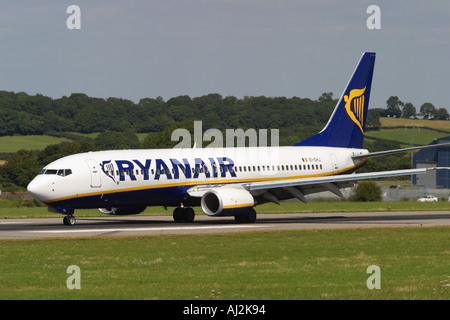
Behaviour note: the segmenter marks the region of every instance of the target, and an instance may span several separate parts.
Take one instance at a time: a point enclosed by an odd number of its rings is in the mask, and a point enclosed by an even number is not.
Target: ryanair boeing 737
[[[362,148],[375,59],[375,53],[366,52],[362,56],[324,129],[317,134],[293,146],[279,147],[207,148],[102,151],[77,154],[62,158],[47,165],[28,185],[27,190],[35,198],[49,206],[49,211],[64,214],[64,224],[75,225],[74,209],[98,208],[103,214],[118,215],[140,214],[148,206],[174,207],[173,217],[176,222],[193,222],[195,214],[191,206],[200,206],[207,216],[234,216],[237,222],[253,222],[256,218],[255,205],[294,198],[306,203],[305,195],[319,192],[328,191],[342,197],[340,189],[352,186],[356,180],[426,173],[427,169],[415,169],[356,174],[355,172],[366,164],[367,158],[427,147],[434,147],[438,145],[370,153]]]

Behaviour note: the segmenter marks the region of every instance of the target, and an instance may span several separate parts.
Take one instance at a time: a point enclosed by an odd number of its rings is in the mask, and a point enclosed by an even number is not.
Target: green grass
[[[449,299],[450,267],[450,251],[449,228],[404,228],[398,229],[342,230],[241,233],[229,235],[168,236],[24,241],[0,241],[0,299],[239,299]],[[77,265],[81,272],[81,290],[67,290],[66,281],[69,276],[66,272],[69,265]],[[365,272],[370,265],[380,266],[381,290],[369,290],[365,284],[369,275]]]
[[[60,143],[64,141],[71,141],[64,138],[60,138],[48,136],[39,136],[35,135],[33,136],[4,136],[0,137],[0,153],[14,153],[21,149],[32,150],[41,150],[48,146],[48,145]]]
[[[435,139],[445,137],[450,135],[450,133],[445,133],[439,132],[432,130],[420,128],[416,128],[415,127],[413,131],[410,127],[408,128],[384,129],[377,131],[368,131],[366,134],[367,137],[372,137],[389,140],[394,140],[399,142],[405,145],[411,145],[411,143],[422,145],[426,145]]]

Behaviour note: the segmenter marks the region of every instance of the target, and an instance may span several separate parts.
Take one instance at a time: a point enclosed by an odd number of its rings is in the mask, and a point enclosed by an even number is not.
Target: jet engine
[[[106,208],[99,208],[99,211],[104,214],[111,215],[129,215],[138,214],[142,212],[147,208],[145,207],[118,207],[120,208],[114,207],[108,207]]]
[[[204,194],[201,199],[201,208],[206,215],[213,216],[235,216],[249,211],[254,205],[254,198],[247,190],[229,187],[221,187],[216,189],[211,189]]]

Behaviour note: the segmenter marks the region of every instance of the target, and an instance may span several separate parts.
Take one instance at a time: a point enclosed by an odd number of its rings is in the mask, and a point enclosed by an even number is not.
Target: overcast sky
[[[162,96],[165,100],[180,95],[198,96],[216,92],[224,96],[295,96],[316,99],[324,92],[333,92],[335,99],[340,95],[363,51],[373,51],[377,53],[370,107],[384,107],[389,96],[396,95],[404,102],[412,102],[418,110],[423,102],[431,102],[437,107],[450,108],[450,1],[432,0],[368,1],[343,0],[339,1],[323,0],[308,1],[290,0],[87,0],[82,1],[26,0],[0,0],[0,90],[41,94],[56,98],[76,92],[82,92],[95,97],[120,97],[138,102],[141,98]],[[67,7],[74,4],[81,8],[81,30],[69,30],[65,24],[71,14],[66,13]],[[370,5],[379,5],[381,12],[381,30],[369,30],[365,24],[370,15],[366,11]]]

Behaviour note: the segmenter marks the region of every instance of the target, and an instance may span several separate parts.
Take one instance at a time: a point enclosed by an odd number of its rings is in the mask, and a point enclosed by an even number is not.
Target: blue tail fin
[[[328,122],[322,131],[315,135],[294,145],[298,146],[323,146],[353,148],[362,148],[370,94],[375,60],[375,53],[367,52],[362,55],[359,62],[337,104]]]

